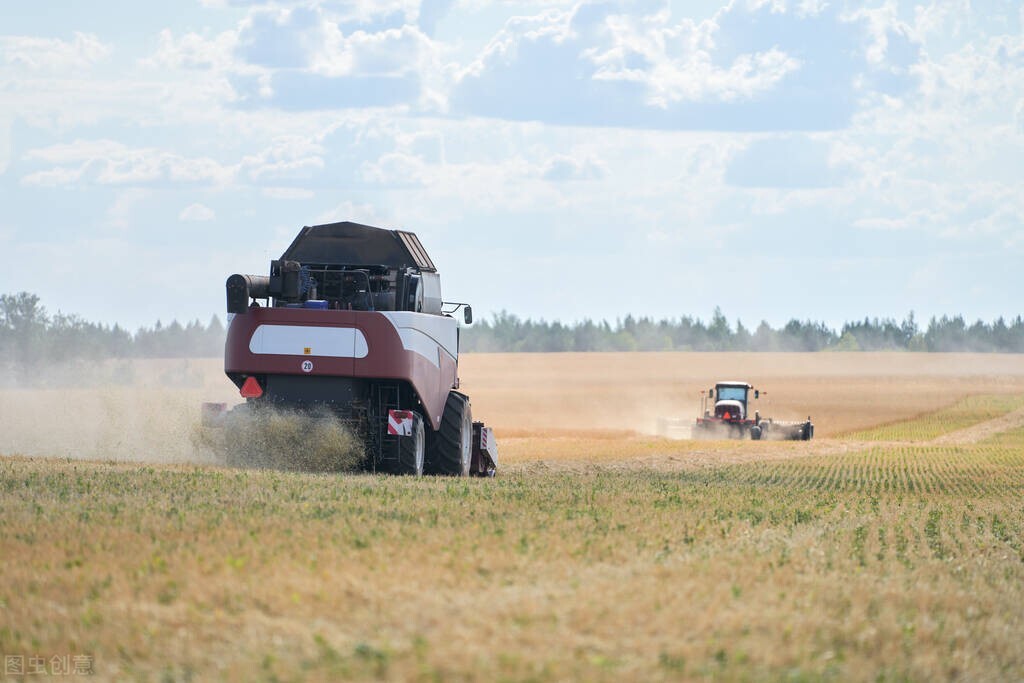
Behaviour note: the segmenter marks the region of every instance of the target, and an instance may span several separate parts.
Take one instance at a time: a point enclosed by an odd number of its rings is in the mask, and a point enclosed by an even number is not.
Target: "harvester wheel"
[[[750,431],[751,439],[754,440],[760,440],[762,436],[762,429],[758,426],[753,426]]]
[[[421,476],[424,470],[425,450],[425,432],[422,418],[417,413],[413,413],[413,436],[399,437],[399,456],[395,474]]]
[[[471,407],[468,397],[458,392],[453,391],[448,394],[439,430],[433,434],[427,447],[426,462],[428,472],[456,476],[469,476],[472,455],[472,418]]]

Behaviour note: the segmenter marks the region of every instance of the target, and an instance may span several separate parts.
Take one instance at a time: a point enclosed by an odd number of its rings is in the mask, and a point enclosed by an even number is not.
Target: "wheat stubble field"
[[[223,468],[190,445],[198,401],[230,397],[214,361],[143,363],[128,373],[131,383],[101,387],[0,392],[0,653],[30,656],[88,653],[100,680],[690,680],[1018,680],[1024,675],[1024,359],[1015,355],[817,354],[690,354],[480,355],[464,357],[461,375],[477,416],[496,426],[504,465],[496,480],[407,479],[363,474],[332,475]],[[695,416],[698,391],[719,379],[747,379],[768,392],[758,408],[778,418],[814,417],[819,438],[810,443],[671,441],[648,435],[658,415]]]

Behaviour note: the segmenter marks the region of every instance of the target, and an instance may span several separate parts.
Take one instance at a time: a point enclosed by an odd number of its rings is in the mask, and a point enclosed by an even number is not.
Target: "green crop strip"
[[[982,395],[968,397],[946,408],[906,421],[902,421],[840,435],[841,438],[860,441],[916,441],[929,440],[989,420],[1002,416],[1024,407],[1024,396],[1006,395]]]

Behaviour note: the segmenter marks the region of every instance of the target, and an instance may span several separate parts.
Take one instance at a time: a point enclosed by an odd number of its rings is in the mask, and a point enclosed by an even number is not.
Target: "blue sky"
[[[263,272],[302,225],[349,220],[416,231],[440,268],[446,299],[473,302],[478,316],[505,309],[524,317],[570,320],[638,315],[709,318],[715,306],[749,326],[797,318],[839,323],[868,316],[964,314],[982,319],[1020,315],[1024,234],[1024,11],[1019,0],[845,3],[816,0],[543,3],[448,0],[357,2],[203,0],[191,3],[51,2],[5,4],[0,15],[0,292],[35,291],[49,308],[134,327],[164,320],[207,319],[224,308],[223,281],[231,272]]]

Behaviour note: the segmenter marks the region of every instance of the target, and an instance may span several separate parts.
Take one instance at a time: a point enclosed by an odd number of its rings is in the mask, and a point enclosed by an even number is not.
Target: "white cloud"
[[[707,53],[695,53],[681,60],[663,59],[655,63],[650,70],[640,71],[605,65],[594,74],[596,80],[618,80],[642,83],[648,88],[648,103],[663,107],[675,102],[732,101],[751,98],[759,93],[771,90],[785,77],[799,68],[800,62],[777,48],[764,52],[739,55],[727,69],[714,65]]]
[[[828,5],[827,0],[800,0],[796,8],[797,15],[802,17],[818,15],[824,11]]]
[[[429,66],[437,67],[437,49],[432,40],[415,27],[407,25],[378,32],[357,31],[346,36],[335,23],[326,22],[321,30],[325,33],[322,47],[311,56],[311,71],[331,77],[354,75],[384,75],[395,76],[413,73],[424,74]]]
[[[107,158],[123,154],[129,149],[123,144],[112,140],[102,139],[100,140],[77,140],[72,143],[54,145],[29,151],[24,157],[29,160],[36,160],[58,164],[63,164],[94,160],[103,157]]]
[[[165,29],[160,32],[156,51],[151,55],[140,62],[146,66],[166,68],[227,69],[233,65],[232,52],[237,45],[238,37],[236,31],[225,31],[210,39],[191,31],[176,40],[170,30]]]
[[[420,157],[400,152],[391,152],[383,155],[375,161],[364,163],[361,168],[362,176],[367,182],[391,186],[413,186],[426,185],[429,180],[429,170],[427,165]]]
[[[373,204],[353,202],[348,199],[333,208],[317,215],[312,224],[325,224],[337,222],[348,221],[382,227],[395,226],[394,213],[390,210]]]
[[[533,42],[548,39],[557,44],[561,44],[574,37],[569,25],[574,12],[549,9],[532,16],[517,16],[510,18],[500,32],[491,39],[480,55],[458,73],[457,79],[461,80],[469,76],[480,76],[489,70],[493,63],[512,64],[518,56],[520,43],[524,41]]]
[[[0,53],[8,65],[24,68],[33,71],[52,71],[75,70],[87,68],[107,58],[113,51],[112,46],[101,42],[97,35],[75,32],[73,40],[67,41],[59,39],[28,36],[0,36]]]
[[[556,155],[545,163],[540,170],[541,176],[544,180],[555,181],[578,180],[594,180],[602,178],[607,174],[607,166],[599,160],[587,157],[582,158],[566,155]]]
[[[731,101],[750,98],[759,93],[772,89],[786,76],[799,68],[800,62],[775,46],[767,51],[740,54],[725,68],[715,63],[715,36],[720,27],[712,20],[697,23],[686,19],[672,24],[668,12],[660,12],[654,15],[638,18],[628,15],[614,15],[606,17],[604,29],[608,38],[607,46],[585,48],[581,54],[598,68],[592,77],[597,80],[634,82],[644,85],[648,93],[648,102],[663,107],[670,103],[684,101]]]
[[[886,254],[877,278],[863,277],[855,255],[846,260],[850,282],[867,281],[899,301],[899,279],[954,251],[971,274],[945,273],[935,284],[951,291],[966,278],[991,282],[1013,268],[1024,245],[1024,49],[1018,27],[993,20],[964,0],[844,13],[845,4],[815,0],[737,0],[688,20],[692,3],[670,2],[671,14],[654,4],[520,2],[515,5],[458,0],[435,31],[418,28],[414,3],[206,0],[210,10],[177,23],[198,29],[96,45],[99,39],[0,39],[0,178],[12,198],[3,219],[12,254],[41,213],[84,232],[138,227],[120,237],[129,244],[146,230],[173,231],[210,210],[189,202],[215,189],[219,230],[204,233],[219,261],[239,254],[227,236],[246,231],[261,266],[289,242],[299,224],[348,220],[426,230],[439,261],[462,249],[444,273],[476,288],[481,244],[508,264],[522,263],[522,244],[545,242],[547,258],[577,268],[583,243],[591,260],[645,262],[667,279],[639,305],[625,294],[612,314],[649,303],[675,315],[690,312],[686,280],[707,281],[721,258],[751,267],[772,291],[759,300],[797,301],[800,292],[782,286],[795,261],[815,262],[822,293],[872,310],[870,288],[839,287],[826,276],[848,250]],[[842,169],[834,183],[728,183],[731,163],[778,130],[812,139],[821,153],[801,166],[808,177]],[[525,314],[558,315],[549,297],[527,311],[520,285],[508,285],[508,305]],[[68,264],[81,262],[62,234],[51,249]],[[802,160],[781,149],[775,168],[792,174]],[[792,315],[785,302],[758,315]],[[190,255],[167,255],[168,262],[187,262]],[[147,252],[135,242],[123,254]],[[367,106],[369,93],[389,94]],[[219,278],[216,263],[203,276]],[[18,194],[17,183],[35,186]]]
[[[107,224],[119,230],[125,230],[132,226],[132,218],[136,207],[150,197],[150,192],[142,189],[130,188],[118,193],[114,202],[107,210],[106,220]]]
[[[249,178],[256,182],[267,181],[279,181],[291,178],[307,178],[324,168],[325,164],[323,156],[324,150],[320,142],[314,137],[288,135],[275,138],[268,147],[261,150],[258,154],[247,156],[242,159],[241,166]]]
[[[11,129],[11,119],[0,115],[0,176],[5,172],[10,162],[12,149],[11,138],[12,134]]]
[[[178,217],[180,221],[187,222],[201,222],[210,221],[215,218],[215,212],[211,209],[203,204],[199,203],[193,203],[186,207],[180,212]]]
[[[282,187],[268,187],[261,190],[262,195],[271,199],[290,200],[304,200],[312,198],[315,195],[313,191],[298,188]]]
[[[702,20],[681,16],[666,5],[642,15],[633,3],[614,2],[580,3],[567,12],[549,8],[531,17],[512,17],[476,58],[456,73],[450,96],[451,110],[512,120],[533,120],[565,125],[625,126],[685,130],[823,130],[843,127],[856,107],[856,94],[850,84],[858,73],[873,71],[855,47],[863,32],[856,22],[842,20],[836,7],[808,3],[788,10],[785,3],[730,2]],[[888,85],[896,91],[907,86],[891,77]],[[826,41],[830,50],[825,56],[816,53]]]
[[[410,21],[416,18],[421,0],[348,0],[328,3],[321,0],[199,0],[202,6],[214,9],[222,9],[232,7],[252,7],[264,9],[286,9],[306,7],[313,5],[330,4],[339,14],[339,18],[347,22],[369,23],[379,18],[397,15]]]
[[[378,106],[409,105],[432,111],[445,111],[451,68],[442,61],[443,48],[414,24],[418,9],[411,3],[294,3],[256,3],[232,29],[215,34],[191,32],[179,37],[166,30],[161,33],[157,50],[139,63],[146,67],[180,69],[204,73],[212,82],[206,86],[230,84],[222,103],[255,107],[273,106],[289,110],[341,109],[365,103]],[[374,23],[386,18],[384,26]]]
[[[29,173],[21,181],[24,185],[55,186],[85,183],[94,183],[102,185],[126,185],[162,183],[202,183],[222,185],[231,180],[234,170],[206,157],[189,158],[154,148],[133,148],[113,140],[80,140],[67,144],[59,144],[29,151],[23,156],[26,161],[38,161],[54,164],[53,168]]]
[[[843,16],[844,21],[856,22],[860,21],[866,26],[870,41],[865,50],[865,55],[869,64],[876,66],[883,66],[887,61],[887,53],[889,46],[890,35],[909,35],[910,27],[898,19],[898,8],[894,3],[888,2],[878,7],[872,8],[859,8]]]
[[[343,5],[345,12],[343,19],[348,22],[361,23],[370,23],[379,17],[384,17],[398,15],[402,16],[407,22],[415,20],[419,13],[421,4],[421,0],[354,0]]]
[[[255,66],[272,70],[280,68],[300,69],[330,77],[380,75],[426,74],[425,66],[439,66],[435,60],[438,50],[437,45],[416,26],[409,23],[372,30],[359,27],[359,23],[395,13],[416,15],[415,7],[395,3],[390,10],[373,2],[361,9],[355,2],[347,7],[312,5],[287,8],[274,7],[256,8],[243,19],[234,33],[219,36],[216,44],[193,35],[175,43],[169,34],[162,37],[162,46],[167,45],[173,54],[192,53],[203,55],[221,55],[225,48],[234,49],[243,61],[236,61],[234,69]],[[205,57],[206,63],[215,63],[213,57]]]
[[[946,219],[945,214],[939,211],[925,209],[921,209],[894,217],[868,217],[860,219],[854,221],[854,226],[863,229],[870,230],[893,231],[914,230],[933,231],[936,226],[944,226]]]

